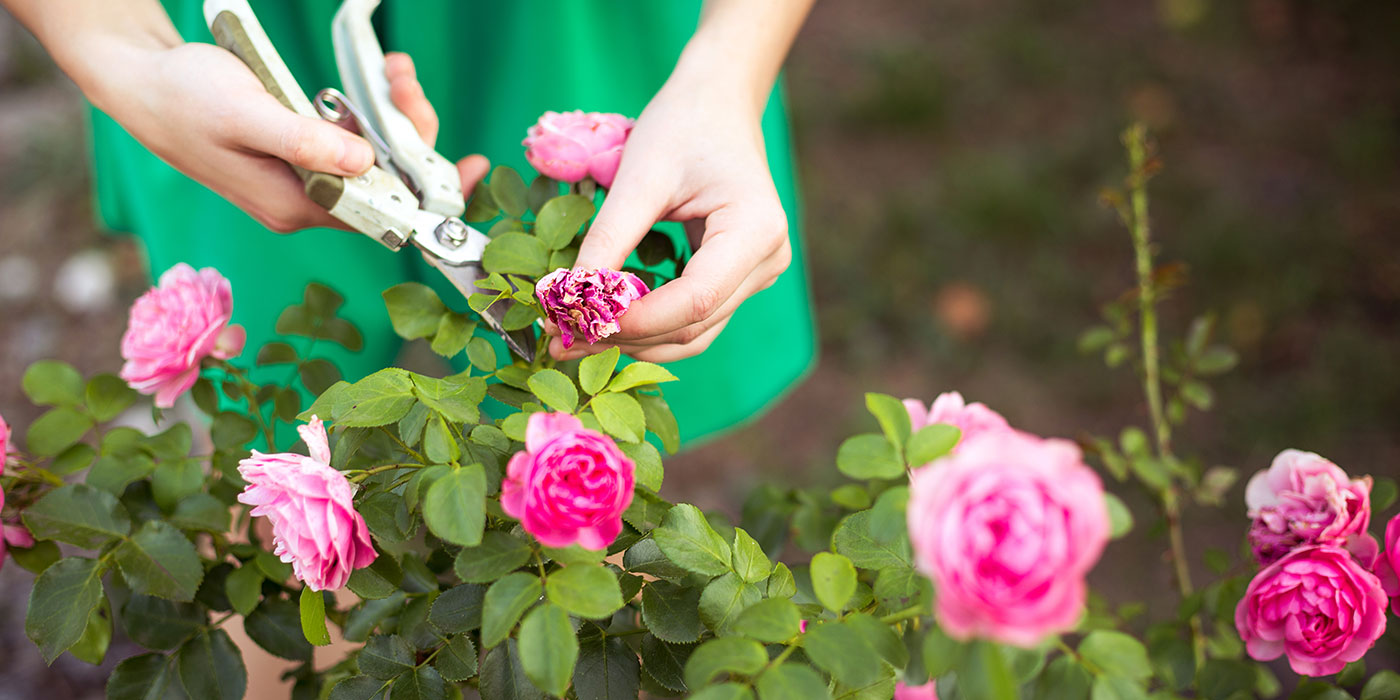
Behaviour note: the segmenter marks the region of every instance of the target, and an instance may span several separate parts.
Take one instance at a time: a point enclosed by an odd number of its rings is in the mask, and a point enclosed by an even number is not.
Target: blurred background
[[[1353,474],[1400,475],[1400,80],[1400,5],[1382,0],[866,0],[819,3],[795,47],[788,71],[806,204],[805,229],[824,353],[813,377],[753,425],[669,461],[666,495],[734,513],[743,495],[760,482],[799,486],[837,480],[832,456],[843,437],[875,428],[860,397],[871,390],[927,399],[954,388],[997,409],[1019,427],[1050,436],[1115,435],[1127,423],[1147,423],[1134,375],[1077,351],[1076,338],[1133,280],[1128,236],[1097,196],[1127,173],[1118,134],[1131,120],[1143,120],[1156,135],[1165,169],[1152,183],[1154,232],[1164,261],[1184,262],[1190,281],[1167,304],[1166,330],[1178,335],[1196,312],[1215,311],[1221,339],[1240,352],[1240,368],[1216,383],[1215,409],[1192,416],[1178,434],[1178,451],[1253,473],[1286,446],[1322,452]],[[104,235],[95,228],[80,96],[24,31],[0,12],[0,349],[0,414],[21,427],[38,415],[18,390],[22,370],[36,358],[60,358],[88,372],[116,370],[126,307],[147,285],[130,240]],[[0,698],[99,698],[106,673],[65,656],[49,671],[21,630],[29,574],[12,565],[0,572]],[[1164,543],[1143,525],[1133,539],[1112,544],[1095,581],[1112,598],[1171,591]],[[1223,509],[1188,511],[1188,531],[1198,554],[1208,545],[1235,551],[1246,528],[1239,484]],[[1399,650],[1392,633],[1369,658],[1392,666]],[[1131,489],[1115,486],[1146,521],[1151,504]],[[1191,562],[1199,580],[1210,576],[1200,560]],[[130,653],[115,645],[107,666]]]

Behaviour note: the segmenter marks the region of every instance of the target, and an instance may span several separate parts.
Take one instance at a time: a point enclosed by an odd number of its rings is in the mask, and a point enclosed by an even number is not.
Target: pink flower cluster
[[[239,473],[250,485],[237,497],[240,502],[253,506],[252,516],[267,516],[273,525],[274,552],[283,561],[293,564],[294,575],[313,591],[332,590],[343,587],[354,570],[370,565],[377,558],[365,520],[353,509],[354,488],[342,473],[329,466],[331,455],[324,425],[315,415],[307,425],[297,428],[311,456],[292,453],[263,454],[257,451],[239,463]]]
[[[559,181],[574,183],[590,177],[605,189],[612,185],[619,166],[623,148],[634,122],[623,115],[611,113],[585,113],[580,110],[562,113],[550,111],[541,116],[537,123],[528,129],[527,136],[522,143],[526,148],[526,158],[541,174]]]
[[[0,417],[0,476],[4,473],[9,448],[10,428],[1,415]],[[4,507],[5,498],[3,490],[0,490],[0,508]]]
[[[9,521],[0,524],[0,567],[3,566],[5,556],[9,547],[32,548],[35,542],[28,530],[20,522],[16,516]],[[10,450],[10,429],[4,418],[0,415],[0,476],[4,473],[7,457]],[[0,508],[4,507],[5,497],[4,492],[0,489]]]
[[[1378,545],[1367,532],[1370,516],[1370,478],[1352,479],[1338,466],[1316,454],[1286,449],[1275,458],[1270,468],[1253,475],[1246,488],[1246,501],[1253,523],[1249,535],[1256,558],[1264,568],[1253,578],[1236,610],[1235,623],[1251,657],[1264,662],[1286,655],[1293,671],[1310,677],[1338,673],[1347,663],[1361,659],[1385,630],[1386,592],[1377,573]],[[1391,557],[1397,544],[1387,534]],[[1389,530],[1400,530],[1393,520]]]
[[[1000,416],[981,404],[966,405],[958,394],[944,394],[926,414],[916,413],[914,402],[907,403],[915,423],[945,422],[957,425],[965,432],[954,453],[912,473],[907,514],[909,535],[919,569],[933,581],[936,594],[936,614],[941,628],[957,639],[980,637],[1008,644],[1031,647],[1049,635],[1073,629],[1083,611],[1086,595],[1085,576],[1098,560],[1109,538],[1109,519],[1101,482],[1072,442],[1039,437],[1011,429]]]
[[[162,274],[157,285],[138,299],[130,310],[128,328],[121,341],[121,354],[126,361],[119,374],[131,387],[144,394],[155,394],[155,404],[163,409],[173,406],[175,399],[193,386],[198,377],[201,361],[206,357],[228,359],[241,353],[247,335],[240,326],[230,324],[232,304],[230,282],[211,267],[197,271],[181,262]]]
[[[594,344],[620,331],[620,319],[634,301],[651,291],[635,274],[604,269],[596,270],[559,268],[540,279],[536,286],[536,294],[543,307],[546,317],[560,329],[562,345],[566,348],[571,347],[576,336],[582,336],[588,343]]]
[[[590,550],[606,549],[622,530],[622,512],[632,503],[636,466],[609,437],[584,427],[579,419],[570,414],[538,412],[530,416],[527,425],[525,449],[511,457],[501,492],[501,506],[506,513],[520,520],[524,529],[547,547],[565,547],[575,544]]]

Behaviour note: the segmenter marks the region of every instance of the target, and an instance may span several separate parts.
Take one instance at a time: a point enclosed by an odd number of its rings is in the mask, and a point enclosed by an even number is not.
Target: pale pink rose
[[[959,450],[934,466],[912,472],[907,527],[918,568],[933,581],[936,595],[936,613],[940,626],[951,636],[962,640],[978,637],[1020,646],[1033,646],[1049,635],[1073,629],[1081,614],[1086,596],[1085,576],[1097,561],[1109,537],[1109,519],[1101,483],[1094,471],[1084,464],[1080,450],[1073,442],[1010,431],[983,432],[962,443]]]
[[[576,335],[581,335],[590,345],[596,343],[620,331],[620,319],[634,301],[651,291],[635,274],[606,269],[592,270],[559,268],[539,280],[536,287],[536,294],[548,319],[560,328],[563,347],[570,348]]]
[[[506,513],[520,520],[524,529],[545,546],[558,548],[576,544],[590,550],[605,550],[622,530],[622,515],[633,499],[635,465],[609,437],[584,427],[579,419],[570,414],[537,412],[531,415],[527,424],[525,449],[511,457],[501,492],[501,506]]]
[[[967,404],[959,391],[941,393],[927,409],[919,399],[905,399],[903,403],[910,417],[912,429],[916,431],[929,425],[940,424],[948,424],[958,428],[962,432],[959,444],[965,443],[972,437],[983,433],[1009,430],[1010,426],[1004,417],[980,402]]]
[[[541,116],[538,123],[528,129],[527,136],[522,143],[526,148],[526,158],[540,173],[556,180],[573,183],[591,176],[602,188],[610,187],[616,175],[625,142],[633,125],[634,121],[619,114],[605,113],[585,113],[580,110],[561,113],[550,111]]]
[[[140,297],[131,308],[128,328],[121,341],[121,354],[126,361],[119,374],[131,387],[144,394],[154,395],[157,407],[168,408],[197,381],[202,359],[206,357],[228,359],[241,353],[247,335],[239,325],[229,325],[232,304],[230,283],[212,267],[196,271],[188,265],[179,263],[164,273],[156,286]]]
[[[1385,630],[1386,596],[1377,577],[1365,569],[1344,549],[1329,545],[1301,547],[1263,570],[1252,580],[1237,607],[1235,618],[1238,633],[1245,642],[1250,656],[1258,661],[1270,661],[1284,654],[1295,673],[1310,676],[1322,676],[1338,673],[1347,663],[1361,659]]]
[[[909,686],[902,682],[897,682],[893,696],[894,700],[938,700],[935,682],[931,680],[924,684],[916,686]]]
[[[1247,484],[1245,497],[1249,515],[1254,521],[1249,534],[1255,556],[1262,566],[1271,564],[1299,547],[1315,544],[1347,545],[1365,560],[1368,550],[1374,559],[1375,544],[1366,533],[1370,517],[1369,495],[1372,483],[1370,477],[1351,479],[1341,468],[1317,454],[1290,449],[1282,452],[1274,459],[1270,468],[1256,473]]]
[[[1374,569],[1380,580],[1385,593],[1391,597],[1391,608],[1396,615],[1400,615],[1400,576],[1396,576],[1400,568],[1400,514],[1396,514],[1387,524],[1384,535],[1385,545],[1384,555],[1378,558]]]
[[[10,432],[10,428],[1,415],[0,418],[0,476],[4,473],[9,448]],[[0,508],[3,508],[5,500],[4,490],[0,490]]]
[[[29,531],[16,519],[0,526],[0,567],[3,567],[4,560],[9,548],[14,547],[25,549],[34,547],[35,541]]]
[[[331,455],[325,429],[318,417],[313,416],[308,424],[297,428],[311,456],[292,453],[263,454],[257,451],[239,463],[239,473],[249,485],[238,497],[239,502],[254,506],[252,516],[266,516],[273,526],[274,554],[292,565],[295,576],[314,591],[343,588],[352,571],[370,565],[377,556],[372,544],[366,522],[353,508],[354,487],[343,474],[329,465]]]

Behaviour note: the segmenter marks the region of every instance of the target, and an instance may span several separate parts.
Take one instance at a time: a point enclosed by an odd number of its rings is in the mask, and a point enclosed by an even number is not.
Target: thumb
[[[264,93],[265,99],[257,99],[246,112],[236,139],[249,149],[267,154],[311,171],[343,176],[355,176],[365,173],[374,162],[374,153],[368,141],[361,137],[322,119],[302,116],[288,109],[270,95]]]
[[[584,237],[575,266],[589,269],[619,269],[650,229],[661,217],[665,203],[663,198],[641,181],[620,181],[608,193],[593,223]]]

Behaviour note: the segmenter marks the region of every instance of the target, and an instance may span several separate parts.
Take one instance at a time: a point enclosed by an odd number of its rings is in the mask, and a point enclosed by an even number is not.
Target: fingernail
[[[341,168],[348,172],[359,174],[364,172],[373,164],[374,156],[372,148],[362,139],[348,135],[341,138],[341,154],[338,162]]]

